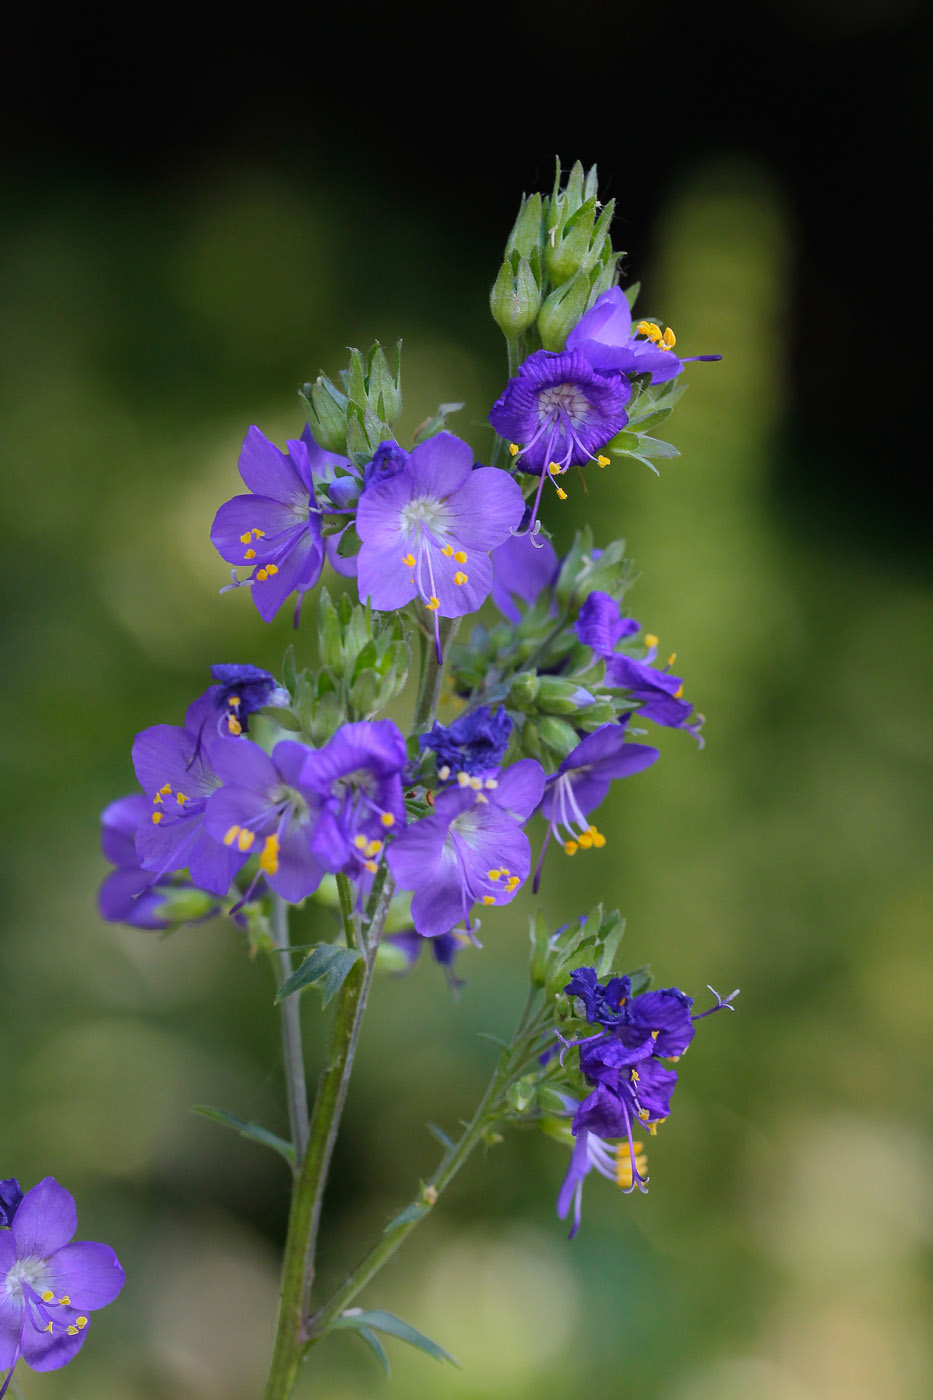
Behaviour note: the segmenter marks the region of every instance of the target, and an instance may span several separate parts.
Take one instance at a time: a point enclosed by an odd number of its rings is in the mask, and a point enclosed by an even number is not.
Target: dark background
[[[267,975],[220,926],[185,931],[166,942],[99,924],[96,811],[133,781],[127,752],[136,729],[178,719],[215,659],[251,659],[277,670],[289,628],[262,628],[240,598],[217,599],[221,576],[206,537],[214,508],[236,489],[237,444],[251,421],[281,440],[298,432],[293,387],[356,345],[403,336],[408,428],[444,399],[468,398],[458,429],[482,450],[485,407],[500,390],[504,357],[484,303],[521,190],[550,188],[554,155],[598,163],[630,277],[691,351],[723,350],[722,366],[696,366],[670,434],[684,454],[662,476],[603,482],[549,523],[564,543],[574,523],[625,534],[643,575],[631,605],[651,629],[676,640],[690,695],[709,716],[707,750],[666,734],[656,775],[606,804],[614,851],[602,868],[554,868],[553,913],[571,917],[594,886],[628,915],[631,963],[652,959],[664,984],[744,986],[741,1017],[713,1020],[692,1052],[646,1202],[588,1182],[584,1233],[570,1249],[551,1209],[565,1160],[551,1144],[521,1137],[474,1167],[404,1260],[364,1301],[396,1308],[462,1356],[463,1375],[399,1356],[395,1385],[409,1395],[527,1395],[635,1379],[645,1400],[918,1399],[925,1394],[919,1201],[924,1159],[915,1110],[929,1004],[921,849],[928,612],[920,505],[926,477],[922,294],[929,237],[929,30],[916,3],[803,5],[402,7],[345,16],[126,16],[125,25],[20,17],[10,37],[4,142],[2,337],[7,620],[3,645],[7,918],[0,936],[1,1175],[56,1175],[78,1195],[83,1234],[115,1243],[131,1282],[69,1373],[20,1379],[24,1396],[247,1397],[258,1392],[287,1198],[278,1162],[186,1115],[201,1100],[283,1126]],[[505,1031],[522,997],[523,923],[530,897],[468,958],[469,987],[455,1005],[431,966],[380,987],[336,1165],[323,1270],[332,1279],[432,1164],[424,1120],[466,1113],[489,1062],[477,1030]],[[349,1340],[320,1352],[327,1394],[350,1400],[384,1385]],[[306,1010],[312,1069],[321,1053],[317,1010]]]

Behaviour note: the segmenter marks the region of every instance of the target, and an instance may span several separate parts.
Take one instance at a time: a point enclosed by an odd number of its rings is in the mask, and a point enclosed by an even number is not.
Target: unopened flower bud
[[[309,427],[317,444],[328,451],[343,455],[346,451],[347,425],[347,397],[325,376],[320,374],[315,382],[304,385],[300,395],[305,406]]]
[[[509,339],[514,339],[534,323],[541,305],[541,293],[527,258],[520,258],[514,271],[512,261],[507,258],[503,263],[490,295],[490,310],[498,326]]]
[[[590,692],[573,681],[553,676],[545,676],[540,678],[536,702],[538,710],[546,714],[569,715],[594,703],[595,698]]]
[[[542,236],[542,198],[539,193],[535,193],[523,199],[522,205],[506,245],[506,258],[513,252],[517,252],[521,258],[529,258],[534,250],[540,248]]]
[[[534,703],[541,683],[535,671],[523,671],[518,673],[513,677],[509,690],[508,699],[511,706],[520,709],[525,709]]]
[[[554,291],[545,299],[538,316],[537,325],[544,349],[554,352],[563,350],[568,335],[584,314],[590,292],[589,278],[583,273],[579,273]]]

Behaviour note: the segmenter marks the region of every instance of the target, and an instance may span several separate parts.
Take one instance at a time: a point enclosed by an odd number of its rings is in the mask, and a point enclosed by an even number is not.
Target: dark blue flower
[[[604,372],[619,371],[627,375],[650,374],[652,383],[666,382],[680,373],[688,360],[718,361],[722,357],[717,354],[679,358],[674,351],[676,337],[670,328],[663,330],[654,321],[640,320],[633,329],[630,305],[622,289],[617,286],[604,292],[567,337],[567,349],[581,352],[593,367]]]
[[[463,772],[468,775],[485,774],[500,767],[509,743],[513,722],[505,710],[501,707],[494,711],[488,706],[482,706],[461,716],[448,726],[436,722],[431,730],[418,738],[421,749],[436,753],[438,774],[443,783]]]
[[[23,1193],[19,1183],[14,1177],[9,1179],[0,1180],[0,1228],[10,1228],[19,1205],[23,1198]]]
[[[211,673],[218,686],[215,701],[216,708],[221,712],[221,729],[234,736],[247,733],[249,715],[265,707],[281,707],[290,704],[290,695],[270,673],[250,664],[216,664],[211,667]]]
[[[363,490],[391,479],[404,469],[409,459],[409,454],[395,441],[384,441],[378,446],[371,462],[364,469]]]

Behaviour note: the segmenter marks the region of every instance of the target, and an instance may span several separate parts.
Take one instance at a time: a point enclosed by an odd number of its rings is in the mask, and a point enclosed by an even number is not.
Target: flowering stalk
[[[299,998],[286,996],[279,1004],[282,1041],[283,1062],[286,1079],[289,1119],[291,1138],[295,1151],[295,1171],[299,1170],[307,1147],[309,1126],[307,1091],[304,1064]],[[288,923],[288,907],[284,899],[275,894],[272,907],[272,930],[275,947],[272,956],[278,976],[277,985],[282,985],[292,973]]]

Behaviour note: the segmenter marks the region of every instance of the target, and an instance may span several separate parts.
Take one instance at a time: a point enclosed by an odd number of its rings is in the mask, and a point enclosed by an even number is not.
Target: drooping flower
[[[248,739],[218,737],[216,697],[219,687],[210,687],[187,711],[184,726],[156,725],[138,734],[133,746],[133,761],[138,780],[149,800],[148,814],[137,830],[136,845],[141,867],[158,877],[187,867],[196,887],[222,896],[248,857],[247,851],[218,844],[204,827],[205,803],[221,784],[215,764],[229,748],[254,749]]]
[[[211,542],[227,562],[252,568],[248,583],[259,614],[268,622],[292,593],[304,594],[320,578],[325,553],[308,445],[304,440],[289,440],[284,454],[254,425],[246,435],[239,459],[239,473],[252,494],[235,496],[218,510],[211,531]]]
[[[100,1243],[71,1241],[78,1225],[74,1198],[49,1176],[23,1194],[15,1180],[3,1182],[0,1188],[6,1227],[0,1230],[0,1373],[8,1372],[0,1394],[5,1394],[14,1368],[21,1357],[35,1371],[50,1371],[68,1364],[82,1347],[89,1329],[90,1313],[113,1302],[124,1285],[124,1272],[112,1248]]]
[[[401,775],[408,761],[404,736],[391,719],[344,724],[322,748],[307,753],[301,772],[302,788],[314,794],[318,809],[310,847],[323,868],[333,873],[375,873],[387,834],[405,825],[406,817]]]
[[[400,887],[413,892],[411,911],[416,932],[430,938],[448,932],[462,919],[469,930],[473,904],[500,905],[511,902],[530,871],[530,846],[522,828],[539,803],[544,786],[544,772],[536,760],[524,759],[504,770],[498,777],[467,777],[437,795],[432,814],[411,823],[405,833],[391,844],[386,855],[389,866]]]
[[[292,739],[279,742],[270,755],[248,740],[222,740],[212,755],[218,780],[224,785],[216,787],[205,807],[204,822],[208,837],[222,850],[236,853],[241,864],[253,854],[259,856],[259,870],[273,890],[291,903],[300,901],[317,889],[325,869],[311,849],[311,841],[320,812],[320,799],[304,780],[303,770],[310,749]]]
[[[621,616],[619,604],[608,594],[596,590],[587,597],[576,624],[577,637],[606,661],[606,685],[628,690],[632,698],[640,702],[639,715],[662,726],[684,729],[693,735],[701,747],[705,744],[701,735],[702,717],[690,723],[694,705],[682,699],[683,679],[667,670],[656,669],[654,665],[658,650],[658,638],[649,633],[645,635],[646,655],[642,661],[615,650],[617,641],[640,631],[638,621]],[[676,660],[672,654],[668,659],[668,668]]]
[[[517,467],[540,478],[528,528],[533,531],[545,478],[552,479],[560,499],[566,499],[566,493],[556,479],[572,468],[594,460],[602,467],[610,461],[600,451],[629,421],[625,409],[632,392],[628,381],[620,373],[598,371],[580,351],[568,350],[556,353],[542,350],[528,356],[489,413],[489,420],[498,433],[508,441]]]
[[[585,737],[562,762],[556,774],[549,777],[540,810],[549,823],[535,875],[534,890],[538,890],[545,853],[552,835],[557,837],[567,854],[574,855],[581,849],[602,848],[606,839],[588,819],[589,814],[603,801],[613,780],[630,776],[648,767],[659,758],[659,751],[652,747],[626,741],[625,723],[608,723]]]
[[[647,1182],[647,1162],[642,1141],[633,1141],[630,1148],[627,1140],[612,1144],[592,1130],[582,1126],[575,1138],[570,1164],[557,1198],[557,1214],[560,1219],[565,1219],[573,1206],[573,1221],[569,1238],[573,1239],[580,1227],[581,1219],[583,1182],[593,1168],[628,1194],[633,1188],[636,1180]],[[568,1099],[568,1106],[579,1109],[579,1104]]]
[[[432,729],[418,738],[421,750],[431,750],[436,754],[438,771],[442,782],[455,777],[462,771],[470,776],[488,773],[499,768],[505,755],[514,723],[503,707],[494,711],[487,704],[460,716],[448,726],[435,722]]]
[[[622,289],[616,286],[603,293],[567,337],[567,349],[579,351],[594,368],[604,372],[619,371],[628,375],[650,373],[652,383],[662,383],[675,377],[689,361],[716,361],[722,358],[719,354],[679,357],[674,351],[676,336],[669,326],[664,331],[653,321],[641,320],[633,327],[630,305]]]
[[[492,570],[489,551],[505,541],[521,519],[524,505],[520,488],[507,472],[491,467],[473,467],[473,454],[467,443],[444,431],[415,447],[399,472],[367,487],[357,506],[356,527],[362,543],[358,558],[359,598],[379,610],[392,611],[419,597],[434,617],[436,649],[440,657],[437,617],[457,617],[478,610],[492,588]]]
[[[291,697],[269,672],[249,664],[216,664],[211,667],[211,675],[218,684],[214,702],[221,715],[220,731],[235,736],[248,733],[248,716],[265,707],[282,707],[288,705]]]
[[[451,931],[428,939],[414,930],[387,935],[382,941],[380,949],[387,948],[397,950],[404,962],[403,972],[411,971],[425,947],[429,947],[434,960],[443,970],[450,986],[454,990],[464,986],[464,981],[455,974],[453,965],[456,957],[471,941],[467,935]]]
[[[492,551],[493,576],[492,600],[504,617],[517,626],[523,618],[515,600],[519,599],[529,607],[533,607],[542,593],[551,589],[560,571],[560,560],[551,542],[541,534],[535,535],[526,530],[514,536]]]
[[[145,821],[150,820],[152,809],[150,801],[142,794],[133,794],[113,801],[101,814],[103,855],[117,867],[105,879],[99,892],[98,901],[101,914],[108,921],[126,923],[138,928],[155,930],[168,928],[170,922],[161,915],[168,886],[157,883],[157,877],[140,866],[135,841],[136,832]]]

